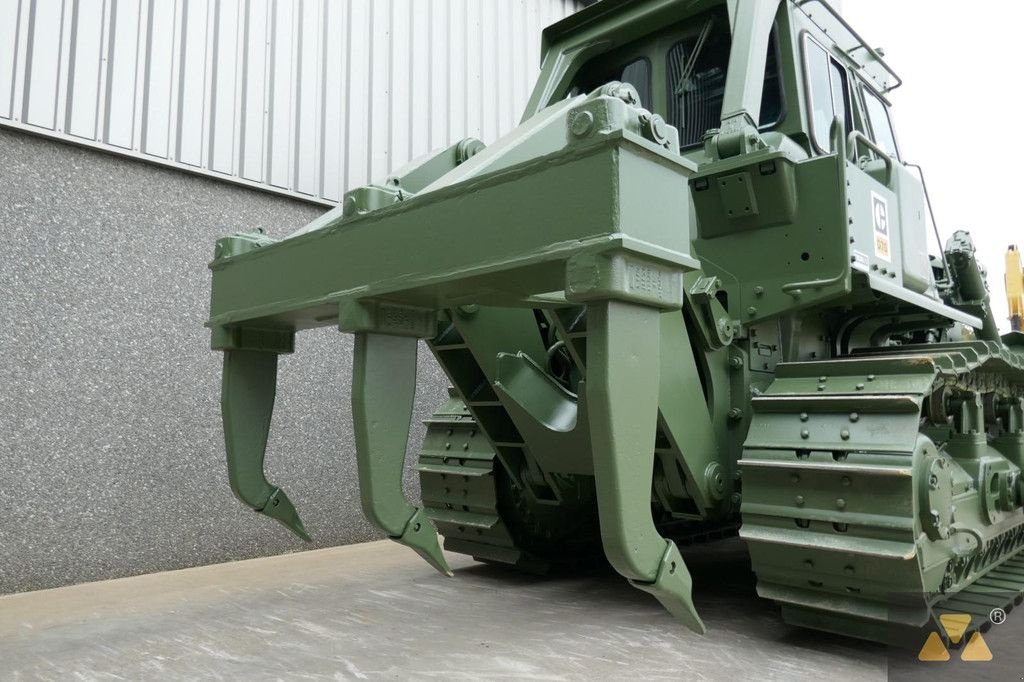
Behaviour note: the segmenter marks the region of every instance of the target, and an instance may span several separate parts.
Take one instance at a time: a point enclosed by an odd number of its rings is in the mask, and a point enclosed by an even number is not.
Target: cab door
[[[871,90],[814,38],[805,34],[803,48],[811,147],[818,154],[844,153],[847,165],[847,228],[854,268],[867,274],[877,288],[904,287],[920,293],[927,291],[933,284],[927,245],[923,189],[918,178],[901,164],[886,104],[878,94]],[[830,139],[831,123],[836,116],[842,120],[844,137],[841,151],[833,149]]]

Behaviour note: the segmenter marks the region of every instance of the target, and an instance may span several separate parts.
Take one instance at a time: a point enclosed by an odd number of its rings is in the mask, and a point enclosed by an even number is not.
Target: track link
[[[462,402],[453,398],[427,421],[427,432],[416,469],[419,473],[424,509],[445,539],[444,545],[447,550],[472,556],[479,561],[504,563],[532,572],[544,572],[550,568],[549,562],[518,547],[500,513],[496,479],[500,464],[493,449]]]
[[[752,401],[754,413],[741,462],[743,493],[741,536],[747,541],[761,596],[780,603],[784,619],[792,624],[879,641],[890,641],[894,626],[922,627],[943,612],[972,613],[976,627],[984,627],[993,608],[1010,609],[1024,594],[1024,521],[1019,473],[1014,465],[1001,479],[1012,490],[991,491],[971,483],[970,471],[986,480],[998,457],[966,459],[953,443],[959,437],[977,450],[987,448],[984,428],[936,445],[929,436],[939,436],[943,428],[922,428],[934,400],[945,391],[1016,398],[1024,393],[1024,366],[1017,355],[994,344],[975,343],[911,348],[828,361],[779,365],[774,384]],[[900,596],[919,595],[920,609],[902,609]]]

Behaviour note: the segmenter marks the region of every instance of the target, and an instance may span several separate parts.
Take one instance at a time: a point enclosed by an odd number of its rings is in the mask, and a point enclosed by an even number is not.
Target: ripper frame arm
[[[297,516],[285,515],[287,498],[264,479],[262,467],[276,378],[276,350],[283,353],[295,330],[337,322],[342,331],[355,334],[353,409],[363,508],[368,518],[391,538],[416,550],[440,572],[451,575],[428,517],[403,496],[401,482],[415,386],[417,340],[434,336],[438,311],[473,303],[543,308],[575,303],[587,305],[592,348],[586,385],[602,541],[611,564],[635,586],[653,594],[690,628],[704,632],[691,600],[691,579],[675,544],[659,535],[651,517],[650,500],[659,397],[661,313],[683,308],[683,273],[699,266],[689,253],[687,178],[693,167],[672,149],[624,129],[624,121],[637,125],[642,110],[621,98],[601,96],[559,119],[570,142],[561,151],[485,176],[467,180],[363,216],[273,244],[236,244],[231,257],[215,261],[211,320],[215,348],[226,351],[223,405],[233,489],[249,504],[305,535]],[[480,226],[487,225],[489,240],[478,239]],[[382,254],[381,244],[393,245],[395,250]],[[587,112],[586,127],[576,117]]]

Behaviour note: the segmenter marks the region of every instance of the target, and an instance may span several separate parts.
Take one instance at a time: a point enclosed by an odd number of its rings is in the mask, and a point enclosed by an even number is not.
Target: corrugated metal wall
[[[380,178],[413,157],[469,135],[490,141],[513,128],[525,104],[540,63],[540,30],[577,9],[576,0],[0,0],[0,123],[327,203],[339,201],[343,190]]]

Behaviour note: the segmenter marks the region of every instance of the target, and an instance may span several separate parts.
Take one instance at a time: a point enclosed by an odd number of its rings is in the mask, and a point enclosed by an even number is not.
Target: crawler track
[[[557,566],[593,560],[600,552],[592,487],[587,480],[565,480],[559,501],[537,501],[512,479],[493,448],[461,401],[453,397],[427,423],[427,433],[417,466],[420,478],[424,508],[444,537],[446,550],[469,555],[480,561],[507,564],[529,572],[544,573]]]
[[[1020,471],[1023,435],[1005,406],[1019,406],[1024,390],[1024,366],[1021,357],[995,344],[973,343],[920,346],[829,361],[779,365],[774,383],[753,401],[754,414],[741,462],[743,494],[741,535],[749,545],[760,595],[778,602],[788,623],[884,642],[896,624],[919,627],[941,612],[971,613],[983,627],[992,608],[1012,608],[1024,592],[1024,519]],[[946,415],[951,396],[966,396],[977,409]],[[921,609],[903,609],[907,595],[924,596]],[[970,420],[969,415],[984,414],[984,427]]]

